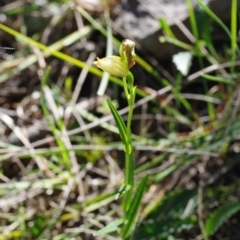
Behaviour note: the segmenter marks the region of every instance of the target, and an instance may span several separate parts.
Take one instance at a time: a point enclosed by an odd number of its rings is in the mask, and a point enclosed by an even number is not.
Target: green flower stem
[[[123,83],[124,91],[128,102],[129,104],[129,98],[130,96],[128,90],[127,82],[126,77],[123,77]]]
[[[132,84],[130,83],[128,86],[127,82],[127,78],[125,77],[123,77],[123,81],[124,91],[128,102],[129,108],[127,123],[128,136],[130,140],[131,138],[131,123],[133,111],[133,105],[135,97],[134,94],[134,88]]]
[[[133,86],[134,80],[133,76],[130,71],[127,77],[123,77],[123,81],[124,91],[128,102],[129,108],[128,116],[127,121],[127,131],[129,142],[129,144],[132,148],[131,131],[131,125],[133,112],[133,108],[135,99],[136,91],[136,87]],[[134,182],[134,158],[133,151],[132,149],[131,151],[130,153],[126,151],[125,154],[125,185],[131,187],[129,191],[126,193],[123,203],[124,201],[124,203],[123,207],[126,214],[132,199],[132,194]]]
[[[131,138],[131,123],[133,112],[133,105],[132,104],[130,105],[129,103],[129,109],[127,123],[127,127],[129,138]]]
[[[123,77],[123,84],[126,97],[128,102],[129,108],[129,110],[127,124],[128,135],[131,140],[131,126],[133,111],[133,107],[135,99],[136,93],[136,87],[133,86],[134,80],[134,78],[131,72],[129,72],[127,76],[128,77]],[[128,84],[127,82],[128,79]]]
[[[134,163],[133,159],[134,159],[133,155],[133,151],[130,152],[132,153],[125,153],[125,166],[126,164],[125,171],[125,186],[130,186],[130,188],[126,193],[123,198],[123,209],[125,214],[127,214],[127,212],[130,206],[130,204],[132,200],[132,196],[134,181],[134,175],[132,169],[134,169]]]

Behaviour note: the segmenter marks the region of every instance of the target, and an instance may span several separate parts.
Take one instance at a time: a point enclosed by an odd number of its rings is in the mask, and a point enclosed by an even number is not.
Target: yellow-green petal
[[[127,61],[117,56],[109,56],[101,59],[97,58],[97,61],[94,61],[94,64],[98,67],[104,71],[109,73],[111,75],[118,77],[126,77],[129,71]]]

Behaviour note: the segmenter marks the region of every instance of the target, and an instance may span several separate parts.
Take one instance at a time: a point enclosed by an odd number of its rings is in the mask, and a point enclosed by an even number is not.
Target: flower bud
[[[124,39],[126,40],[123,40],[121,45],[119,49],[119,52],[122,59],[126,59],[127,60],[129,69],[135,64],[134,55],[135,57],[135,43],[132,41],[128,39]]]
[[[101,59],[97,58],[97,61],[92,62],[98,67],[111,75],[118,77],[126,77],[129,71],[127,61],[117,56],[109,56]]]

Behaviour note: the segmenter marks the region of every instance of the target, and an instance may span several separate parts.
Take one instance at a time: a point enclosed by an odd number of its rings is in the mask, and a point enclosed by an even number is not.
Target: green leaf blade
[[[125,222],[126,222],[122,230],[121,234],[124,239],[128,237],[129,237],[134,226],[136,221],[136,219],[143,195],[147,183],[148,177],[148,175],[146,175],[141,181],[138,188],[136,193],[132,201],[130,206],[131,206],[128,211],[125,218]]]
[[[124,148],[126,152],[130,154],[132,150],[132,148],[131,139],[129,139],[127,130],[126,126],[118,112],[114,106],[108,98],[107,101],[107,102],[113,116],[117,125],[119,132],[121,138],[124,145]]]
[[[205,226],[205,231],[207,235],[208,236],[212,235],[220,228],[222,224],[234,214],[240,210],[240,203],[238,202],[229,202],[231,203],[227,203],[222,206],[221,206],[212,213],[207,220]]]

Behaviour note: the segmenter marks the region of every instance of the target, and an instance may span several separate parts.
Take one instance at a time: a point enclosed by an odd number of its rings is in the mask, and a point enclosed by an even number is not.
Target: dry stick
[[[87,130],[95,127],[100,125],[113,119],[113,117],[112,115],[108,115],[108,116],[103,117],[97,121],[90,123],[82,127],[81,127],[68,131],[68,136],[74,135]],[[161,89],[155,93],[148,96],[140,100],[134,104],[134,108],[135,108],[142,105],[143,104],[154,99],[158,96],[162,95],[170,91],[173,88],[170,86],[168,86]],[[52,137],[49,137],[42,140],[38,140],[38,141],[32,143],[32,146],[36,147],[49,142],[53,141],[56,138]],[[119,111],[119,114],[122,115],[128,112],[129,111],[129,107],[126,107]],[[59,135],[59,139],[61,136],[62,135]]]
[[[202,236],[205,239],[203,240],[208,240],[208,237],[206,235],[204,225],[202,211],[203,206],[202,208],[203,188],[202,183],[200,183],[201,182],[203,181],[201,179],[200,181],[199,183],[198,190],[198,201],[197,212],[199,221],[197,222],[199,222],[199,226],[201,230]]]
[[[216,153],[206,152],[204,153],[200,151],[196,151],[188,150],[179,150],[172,148],[166,148],[159,146],[155,147],[149,146],[136,146],[135,148],[140,150],[147,151],[154,151],[169,152],[173,152],[177,151],[180,154],[184,154],[186,153],[194,155],[208,155],[213,157],[217,157],[220,155]],[[112,115],[109,115],[102,118],[97,121],[90,123],[82,127],[72,130],[68,132],[68,136],[76,134],[92,128],[102,124],[113,119]],[[134,104],[134,108],[140,106],[145,103],[171,90],[173,88],[170,86],[164,87],[166,88],[161,89],[155,93],[148,96],[140,100]],[[76,149],[80,150],[78,149],[92,150],[93,148],[105,151],[109,151],[113,149],[113,147],[101,146],[94,146],[89,145],[85,146],[74,146],[72,150]],[[33,143],[32,144],[33,147],[36,147],[54,140],[56,138],[52,137],[48,137],[48,138],[41,140],[39,140]],[[16,154],[16,152],[12,153],[12,152],[0,157],[0,160],[2,160],[10,158],[11,156]],[[128,112],[128,107],[125,108],[119,111],[119,114],[122,115]],[[27,149],[22,148],[17,148],[15,149],[10,151],[23,151]],[[115,149],[122,149],[121,147],[119,148],[116,147]],[[55,147],[51,149],[55,150]],[[61,135],[59,135],[60,139]]]
[[[205,74],[215,71],[215,70],[219,70],[230,67],[234,65],[234,66],[238,66],[240,65],[240,61],[237,61],[233,64],[232,62],[228,62],[221,64],[214,64],[199,71],[193,74],[188,76],[187,79],[187,83],[191,82],[199,77],[203,74]]]
[[[17,50],[14,48],[10,47],[6,47],[0,46],[0,49],[11,50]]]
[[[87,68],[83,68],[78,79],[76,86],[74,90],[72,98],[70,104],[71,107],[73,107],[76,103],[81,91],[82,87],[83,84],[89,71],[88,70]],[[82,16],[75,8],[74,13],[75,18],[79,31],[84,27],[83,18],[82,20]],[[92,65],[92,63],[94,60],[96,56],[96,54],[95,52],[91,52],[86,62],[88,66],[89,65]],[[81,43],[83,44],[86,43],[86,37],[85,37],[81,39]]]
[[[84,23],[82,15],[79,13],[80,12],[76,10],[76,7],[74,10],[74,15],[78,29],[80,30],[84,27]],[[81,42],[85,43],[87,41],[86,37],[85,37],[81,39]]]
[[[75,152],[70,150],[69,153],[69,155],[72,167],[72,171],[75,175],[76,181],[78,185],[79,194],[81,195],[82,199],[85,199],[84,189],[80,172],[80,170],[75,153]],[[47,100],[49,104],[56,122],[58,122],[58,119],[60,119],[60,115],[57,107],[53,98],[50,90],[48,86],[46,84],[43,88],[43,93],[44,91]],[[72,148],[72,145],[66,130],[65,126],[63,125],[61,131],[62,129],[62,136],[61,136],[67,148],[70,149]]]
[[[220,104],[223,102],[220,99],[209,96],[202,95],[200,94],[184,93],[183,92],[182,96],[187,99],[201,101],[209,102],[215,104]]]
[[[32,48],[34,53],[37,58],[40,69],[42,69],[42,72],[41,72],[38,70],[37,72],[39,76],[39,77],[41,80],[44,74],[44,69],[46,69],[47,65],[44,57],[42,51],[41,53],[40,49],[34,46]]]
[[[85,126],[84,122],[79,114],[75,113],[73,110],[76,104],[78,98],[80,94],[83,84],[86,79],[88,72],[89,72],[87,68],[83,68],[79,77],[72,96],[70,103],[66,109],[65,111],[64,120],[64,126],[67,127],[70,117],[71,113],[73,114],[80,125],[81,126]],[[76,172],[76,176],[78,184],[80,196],[81,196],[81,201],[83,206],[83,210],[85,207],[85,196],[83,184],[82,179],[82,174],[80,174],[80,170],[77,161],[76,157],[73,157],[72,162],[75,166],[74,168]],[[88,58],[87,60],[87,64],[91,64],[96,56],[96,54],[95,53],[91,53]],[[90,134],[85,133],[86,138],[91,139],[91,138]],[[75,155],[74,151],[70,151],[71,155]],[[72,147],[70,140],[69,140],[68,144]],[[67,137],[67,132],[65,129],[65,131]],[[76,13],[75,11],[75,15],[76,17]],[[84,222],[85,224],[85,219]]]
[[[71,177],[68,181],[68,183],[65,187],[65,191],[63,193],[60,203],[60,205],[55,214],[53,214],[52,218],[51,218],[49,223],[47,227],[46,226],[42,233],[38,236],[36,240],[39,240],[43,238],[47,232],[49,232],[53,225],[55,225],[58,219],[62,213],[65,207],[70,194],[74,184],[74,181]]]
[[[109,115],[102,118],[97,121],[90,123],[82,127],[72,130],[67,133],[68,136],[76,134],[95,127],[113,119],[112,115]],[[143,104],[148,102],[157,97],[170,91],[173,88],[170,86],[164,87],[166,88],[161,89],[155,93],[148,96],[140,100],[134,104],[134,108],[135,108],[142,105]],[[151,151],[172,152],[176,151],[180,154],[183,154],[187,152],[185,151],[168,148],[165,148],[160,146],[156,147],[148,146],[142,147],[144,146],[136,146],[136,149],[147,151],[145,150]],[[89,145],[87,146],[77,146],[77,149],[91,149],[96,148],[100,150],[107,151],[114,149],[112,147],[94,146]],[[199,155],[208,155],[214,157],[220,156],[218,155],[220,154],[208,152],[204,153],[200,151],[196,151],[188,150],[187,151],[188,154]],[[33,147],[36,147],[54,140],[56,138],[52,137],[48,137],[48,138],[41,140],[39,140],[33,143],[32,144]],[[2,160],[9,158],[13,155],[17,153],[15,152],[13,153],[9,153],[5,155],[0,158]],[[128,112],[128,107],[125,108],[119,111],[119,114],[122,115]],[[18,151],[24,151],[24,148],[19,148],[15,150]],[[74,145],[72,150],[76,149]],[[118,149],[122,149],[120,148],[115,148]]]
[[[39,195],[45,191],[42,189],[30,189],[28,192],[24,191],[18,192],[12,196],[5,198],[1,198],[0,201],[0,209],[8,209],[10,207],[16,206],[16,204],[18,204],[22,202],[24,202],[28,199],[34,198],[35,196]]]
[[[18,219],[9,225],[8,226],[4,226],[4,228],[2,234],[4,236],[10,235],[13,231],[14,233],[14,230],[18,228],[20,224],[20,222]],[[24,213],[24,216],[28,215],[26,214],[28,213]]]
[[[110,185],[109,188],[110,188],[117,185],[118,179],[117,177],[122,180],[124,175],[123,170],[124,169],[121,169],[117,163],[107,151],[105,151],[104,154],[105,158],[108,163],[109,169],[109,180]]]
[[[17,126],[16,127],[12,118],[5,114],[0,112],[0,119],[10,128],[24,145],[29,151],[30,153],[34,155],[35,154],[35,150],[34,148],[29,141],[22,132],[20,127]],[[50,177],[54,177],[54,174],[50,171],[49,170],[46,164],[42,161],[41,157],[37,157],[39,156],[35,157],[36,162],[40,170],[44,172]],[[14,156],[15,154],[16,153],[12,153],[11,156]]]
[[[149,146],[145,145],[141,146],[134,146],[135,149],[139,151],[148,151],[157,152],[174,153],[182,155],[189,154],[187,155],[205,156],[212,157],[216,158],[220,156],[220,154],[215,152],[207,152],[203,150],[202,151],[187,149],[165,148],[167,147],[161,146]],[[108,151],[117,150],[123,150],[123,146],[112,146],[92,145],[72,145],[72,147],[68,149],[69,151],[90,150]],[[47,152],[53,152],[60,151],[60,148],[56,147],[51,147],[53,148],[47,148],[39,149],[35,150],[34,155],[43,155]],[[27,149],[19,148],[17,149],[13,149],[11,150],[11,154],[16,155],[20,157],[31,155],[31,154],[30,152],[29,154]],[[0,158],[1,162],[2,161],[7,159],[13,155],[7,154]],[[0,150],[0,153],[5,153],[6,150],[2,149],[4,150]]]
[[[0,107],[0,113],[3,113],[10,116],[15,117],[19,115],[17,113],[16,110],[7,109]]]
[[[172,12],[170,12],[163,4],[162,6],[164,10],[164,12],[168,17],[168,18],[172,19],[174,22],[190,41],[193,43],[196,41],[195,37],[193,35],[183,23],[183,22],[179,20],[179,19],[174,16],[173,16]],[[209,53],[206,48],[202,47],[201,50],[201,51],[207,58],[212,64],[218,64],[218,63]],[[217,69],[219,70],[223,73],[225,74],[227,73],[222,67],[221,69]]]
[[[195,38],[191,32],[189,30],[178,17],[172,15],[174,14],[163,4],[161,4],[161,7],[163,15],[164,15],[169,19],[171,19],[184,34],[193,44],[195,42]]]
[[[40,42],[44,44],[46,44],[48,42],[49,36],[51,33],[52,29],[56,29],[58,24],[59,24],[60,20],[61,22],[63,18],[66,17],[67,12],[69,7],[68,8],[67,4],[63,4],[61,7],[61,10],[58,14],[54,14],[52,18],[51,19],[51,20],[48,25],[45,29],[42,35],[41,40]]]
[[[70,116],[76,104],[77,100],[79,96],[83,85],[88,73],[89,72],[87,68],[83,68],[79,77],[77,81],[77,83],[73,93],[72,96],[71,100],[65,111],[64,120],[64,125],[67,126]],[[89,65],[92,63],[96,56],[96,54],[95,53],[91,53],[88,58],[86,63]]]
[[[5,12],[11,11],[12,9],[16,9],[20,7],[25,5],[25,0],[17,0],[19,1],[15,1],[11,3],[7,4],[3,5],[5,6],[0,7],[0,12],[4,13]]]

